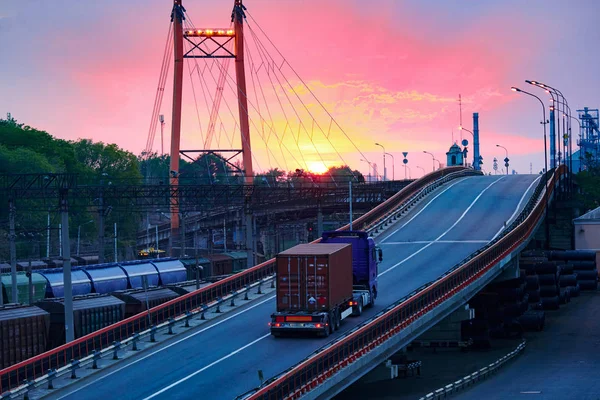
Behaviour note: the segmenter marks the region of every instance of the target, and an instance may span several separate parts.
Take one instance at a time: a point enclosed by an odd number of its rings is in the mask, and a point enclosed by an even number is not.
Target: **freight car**
[[[0,308],[0,369],[6,368],[12,365],[35,356],[44,352],[49,349],[47,341],[50,323],[50,314],[38,307],[34,306],[6,306]]]
[[[202,257],[196,258],[185,258],[180,260],[184,266],[187,272],[186,276],[186,280],[190,280],[203,279],[203,278],[211,275],[211,263],[209,259]]]
[[[117,264],[112,263],[110,264],[103,264],[88,266],[83,269],[90,279],[92,283],[92,292],[101,294],[105,294],[120,290],[125,290],[129,288],[129,284],[128,277],[124,270]]]
[[[46,293],[46,298],[56,298],[64,296],[64,288],[63,269],[47,269],[36,271],[40,274],[47,280]],[[88,294],[92,292],[92,282],[88,275],[80,268],[72,268],[72,292],[74,296]]]
[[[41,299],[45,298],[47,281],[43,276],[35,272],[31,274],[32,286],[32,299],[29,298],[29,280],[25,272],[17,272],[17,289],[18,303],[25,304],[32,304]],[[3,302],[6,304],[12,301],[12,278],[10,274],[3,274],[1,277]]]
[[[204,276],[215,276],[231,274],[233,271],[233,258],[224,254],[211,254],[205,256],[211,263],[210,274]]]
[[[159,287],[159,273],[155,266],[150,261],[128,261],[130,262],[119,263],[120,267],[124,270],[127,275],[129,283],[129,287],[133,289],[138,289],[143,288],[143,276],[146,276],[148,281],[148,286]]]
[[[92,294],[92,295],[73,297],[74,327],[74,335],[75,339],[122,320],[125,314],[125,302],[113,296]],[[40,308],[50,313],[49,343],[54,347],[64,344],[65,340],[64,298],[56,298],[40,301],[36,305]]]
[[[187,273],[186,268],[180,260],[173,258],[166,258],[162,259],[157,259],[150,261],[158,271],[160,279],[159,280],[159,284],[162,286],[179,282],[185,281]]]
[[[154,289],[142,290],[132,290],[112,293],[113,295],[121,300],[125,303],[125,318],[135,315],[180,296],[179,294],[167,288],[152,288]]]

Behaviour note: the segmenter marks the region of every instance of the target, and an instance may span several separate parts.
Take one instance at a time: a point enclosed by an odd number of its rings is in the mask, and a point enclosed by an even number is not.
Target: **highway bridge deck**
[[[377,238],[384,251],[384,260],[380,266],[379,296],[374,309],[367,309],[362,317],[345,320],[340,330],[328,338],[274,338],[269,335],[268,322],[276,304],[273,296],[242,310],[236,318],[225,316],[208,327],[203,325],[201,334],[189,333],[138,355],[75,384],[53,393],[49,398],[58,399],[93,399],[106,398],[137,399],[165,398],[176,399],[201,398],[214,399],[231,399],[259,384],[257,371],[262,369],[265,379],[274,376],[307,356],[331,340],[415,289],[439,276],[492,239],[503,227],[526,203],[538,181],[537,175],[511,175],[507,176],[476,176],[454,180],[434,191],[409,213]]]

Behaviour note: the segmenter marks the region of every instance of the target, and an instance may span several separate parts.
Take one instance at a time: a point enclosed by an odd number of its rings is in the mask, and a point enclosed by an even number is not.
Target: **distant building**
[[[464,157],[463,150],[456,143],[451,146],[449,150],[446,154],[447,156],[447,166],[460,166],[464,165]]]

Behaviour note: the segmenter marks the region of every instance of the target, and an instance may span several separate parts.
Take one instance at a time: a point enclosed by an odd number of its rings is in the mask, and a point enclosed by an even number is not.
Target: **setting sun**
[[[325,173],[328,169],[324,164],[323,162],[319,161],[309,161],[307,162],[308,166],[308,170],[313,173],[317,174],[321,174]]]

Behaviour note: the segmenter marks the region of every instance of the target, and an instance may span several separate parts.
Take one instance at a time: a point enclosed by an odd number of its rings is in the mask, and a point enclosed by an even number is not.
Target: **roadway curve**
[[[512,175],[508,176],[476,176],[453,180],[434,191],[409,213],[376,239],[384,250],[384,260],[380,266],[379,295],[374,309],[366,309],[362,317],[346,319],[338,332],[327,338],[286,338],[276,339],[270,336],[267,324],[275,306],[274,296],[236,312],[238,317],[217,321],[210,326],[203,325],[201,335],[189,332],[172,342],[167,342],[168,350],[162,351],[160,347],[142,353],[76,384],[57,391],[47,398],[77,400],[111,398],[117,393],[120,399],[145,399],[156,398],[189,399],[199,397],[210,399],[232,399],[258,385],[257,371],[262,370],[265,378],[273,376],[293,365],[339,335],[425,283],[435,279],[470,254],[490,241],[527,201],[537,182],[536,175]]]

